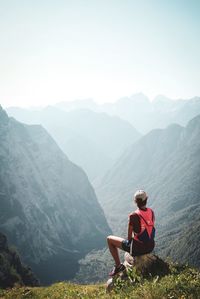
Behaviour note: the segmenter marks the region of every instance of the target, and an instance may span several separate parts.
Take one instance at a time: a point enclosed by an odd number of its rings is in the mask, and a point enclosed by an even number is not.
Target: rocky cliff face
[[[78,268],[78,260],[93,248],[102,248],[105,244],[105,237],[110,231],[103,212],[98,203],[94,191],[85,174],[80,168],[70,162],[54,141],[41,126],[32,126],[24,125],[11,118],[0,108],[0,203],[0,230],[7,234],[8,238],[18,249],[25,262],[31,266],[42,282],[50,282],[56,280],[72,278]]]
[[[33,273],[30,268],[22,264],[20,258],[18,254],[15,250],[8,247],[7,240],[6,236],[4,234],[0,233],[0,287],[2,288],[13,287],[15,283],[16,284],[21,285],[36,286],[40,285],[38,280]]]

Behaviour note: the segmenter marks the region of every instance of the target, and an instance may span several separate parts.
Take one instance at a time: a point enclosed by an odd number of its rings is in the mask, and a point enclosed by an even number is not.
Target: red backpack
[[[154,219],[154,215],[153,211],[149,208],[148,208],[145,210],[138,209],[134,212],[138,215],[140,219],[141,229],[139,233],[134,233],[134,240],[144,243],[154,239],[155,235]]]

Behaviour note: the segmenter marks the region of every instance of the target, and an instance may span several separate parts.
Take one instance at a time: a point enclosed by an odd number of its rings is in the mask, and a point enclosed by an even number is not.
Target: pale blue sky
[[[0,0],[0,102],[3,106],[49,104],[64,100],[71,100],[77,98],[94,98],[97,102],[113,101],[122,96],[128,96],[134,93],[142,92],[152,98],[158,94],[162,94],[174,98],[189,98],[196,95],[200,97],[200,37],[200,1],[186,0],[58,0]]]

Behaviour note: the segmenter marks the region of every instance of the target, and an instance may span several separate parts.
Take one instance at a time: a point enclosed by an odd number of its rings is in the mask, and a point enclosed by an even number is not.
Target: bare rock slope
[[[72,278],[78,269],[78,260],[91,250],[96,248],[101,249],[105,244],[105,237],[110,231],[103,212],[98,202],[94,191],[84,172],[69,160],[46,131],[41,126],[27,125],[22,124],[13,119],[8,117],[4,110],[0,107],[0,214],[0,230],[8,236],[9,241],[17,247],[24,261],[31,266],[42,282],[46,283],[57,280]]]

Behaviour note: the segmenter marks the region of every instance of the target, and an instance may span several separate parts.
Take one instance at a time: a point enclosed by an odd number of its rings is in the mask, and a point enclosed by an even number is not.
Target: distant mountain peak
[[[189,100],[194,103],[199,102],[200,102],[200,97],[196,96],[194,97],[193,97]]]
[[[8,116],[6,112],[2,107],[0,104],[0,114],[1,118],[3,114],[5,116],[8,118]]]
[[[4,111],[1,105],[0,106],[0,127],[3,123],[3,125],[8,123],[9,122],[9,118],[5,110]]]
[[[87,98],[85,99],[79,99],[68,101],[64,101],[58,102],[55,106],[55,107],[60,108],[66,110],[76,109],[83,108],[96,108],[97,106],[96,102],[91,98]]]
[[[200,115],[198,115],[192,119],[188,122],[187,127],[190,128],[197,126],[199,126],[200,128]]]
[[[163,103],[167,102],[171,102],[173,100],[171,99],[170,98],[160,94],[158,95],[153,99],[153,103],[162,102]]]
[[[147,102],[148,101],[149,103],[149,98],[143,93],[142,92],[138,93],[132,94],[130,98],[135,99],[133,100],[138,99],[143,100]]]
[[[118,100],[117,103],[133,103],[142,104],[146,103],[144,104],[150,103],[150,100],[149,99],[145,94],[141,93],[137,93],[135,94],[134,94],[129,97],[127,96],[128,97],[123,97]]]

